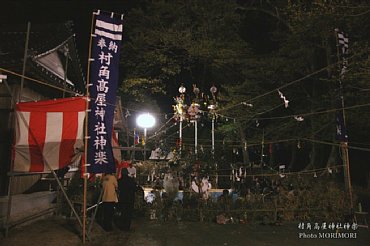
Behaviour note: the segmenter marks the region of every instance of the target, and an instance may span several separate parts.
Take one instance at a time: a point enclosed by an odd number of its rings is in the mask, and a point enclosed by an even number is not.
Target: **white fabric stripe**
[[[18,128],[15,130],[17,131],[16,134],[17,139],[16,140],[16,145],[28,145],[29,126],[30,116],[30,112],[18,112],[20,111],[16,112],[17,118]]]
[[[122,35],[120,34],[113,34],[103,31],[96,29],[95,30],[95,34],[109,38],[113,40],[122,40]]]
[[[59,169],[59,159],[60,143],[62,138],[63,126],[63,113],[59,112],[48,112],[46,118],[47,116],[46,123],[46,133],[44,146],[43,150],[43,154],[44,158],[47,163],[44,164],[44,171],[49,171],[48,163],[53,170]]]
[[[16,128],[16,141],[15,146],[14,167],[14,171],[25,172],[29,172],[30,168],[30,155],[28,139],[29,128],[30,112],[16,112],[16,117],[17,121]]]
[[[74,145],[74,149],[82,148],[83,144],[84,146],[83,137],[84,123],[85,113],[83,110],[82,112],[78,112],[78,127],[77,132],[76,141]]]
[[[99,27],[104,28],[104,29],[116,32],[122,32],[123,25],[122,24],[118,25],[111,23],[106,22],[101,20],[96,20],[96,26]]]

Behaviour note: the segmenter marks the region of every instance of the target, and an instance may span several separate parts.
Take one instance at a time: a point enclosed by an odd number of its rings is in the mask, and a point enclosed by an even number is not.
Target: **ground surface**
[[[111,232],[104,232],[98,224],[94,225],[91,236],[91,240],[87,241],[86,245],[111,245],[160,246],[164,245],[168,246],[209,245],[254,245],[319,245],[362,245],[360,246],[370,245],[370,230],[362,228],[355,231],[357,234],[357,239],[299,239],[299,233],[305,232],[297,228],[299,223],[294,223],[284,224],[280,226],[272,225],[248,224],[237,224],[219,225],[215,223],[203,222],[167,222],[149,221],[143,218],[134,220],[133,225],[134,231],[130,232],[123,232],[117,229]],[[13,228],[9,233],[7,239],[0,235],[0,245],[12,246],[33,245],[40,245],[44,246],[55,245],[83,245],[79,235],[80,231],[75,221],[68,220],[58,217],[49,217],[18,228]],[[306,231],[307,234],[311,232]]]

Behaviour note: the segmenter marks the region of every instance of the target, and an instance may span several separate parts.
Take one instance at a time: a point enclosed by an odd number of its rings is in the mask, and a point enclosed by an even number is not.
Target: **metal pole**
[[[144,128],[144,146],[143,144],[144,150],[144,162],[146,159],[146,146],[147,134],[147,130],[148,129]]]
[[[5,237],[9,236],[8,235],[10,224],[11,211],[12,201],[12,186],[14,177],[12,173],[10,177],[9,177],[8,194],[7,214],[5,224]]]
[[[214,160],[215,146],[215,137],[214,135],[215,131],[214,124],[215,122],[214,115],[212,115],[212,156]]]
[[[18,98],[18,102],[22,101],[21,100],[22,92],[24,84],[24,79],[26,67],[27,58],[28,54],[28,49],[29,39],[31,24],[29,21],[27,24],[27,32],[26,36],[25,49],[24,53],[23,62],[22,75],[20,88]]]
[[[94,221],[96,217],[97,212],[102,199],[103,191],[103,189],[101,189],[99,197],[97,202],[96,207],[94,211],[93,216],[92,216],[90,224],[88,229],[87,236],[90,237],[92,228],[94,223]]]
[[[54,170],[50,167],[49,163],[44,159],[44,161],[48,167],[51,171],[59,186],[62,191],[62,192],[66,199],[74,214],[80,225],[81,227],[82,225],[82,223],[75,209],[74,208],[72,203],[68,197],[68,196],[65,191],[63,186],[60,181],[57,175]]]
[[[136,134],[138,134],[138,131],[137,133],[136,128],[134,128],[134,136],[133,145],[134,149],[132,151],[131,160],[135,160],[135,156],[136,152],[135,150],[136,144]]]
[[[9,178],[8,190],[7,192],[8,196],[7,213],[6,219],[5,222],[5,237],[9,236],[8,235],[10,224],[11,211],[12,201],[12,189],[14,176],[12,173]],[[15,108],[15,99],[9,86],[6,80],[4,80],[4,84],[5,84],[12,99],[13,108]],[[14,168],[14,160],[12,157],[10,165],[10,171],[12,172]]]
[[[182,123],[183,119],[181,115],[180,117],[179,130],[179,151],[180,157],[181,159],[182,147]]]
[[[195,148],[194,152],[197,160],[197,152],[198,154],[197,147],[198,143],[197,134],[197,120],[195,120]]]

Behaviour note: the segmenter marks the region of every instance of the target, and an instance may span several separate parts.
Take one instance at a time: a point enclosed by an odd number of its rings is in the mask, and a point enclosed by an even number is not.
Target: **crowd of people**
[[[130,230],[131,222],[134,211],[135,192],[140,187],[136,182],[136,169],[131,163],[128,167],[122,168],[117,176],[118,181],[115,174],[106,174],[102,179],[103,195],[102,199],[103,203],[103,216],[102,225],[105,230],[109,231],[113,229],[113,220],[115,211],[118,211],[119,217],[119,227],[123,230]],[[280,178],[256,176],[254,177],[245,177],[233,182],[233,186],[230,193],[225,189],[221,195],[216,199],[222,210],[222,214],[226,214],[233,202],[233,197],[240,197],[252,202],[257,197],[262,197],[262,199],[275,197],[284,191],[294,196],[296,189],[292,184]],[[165,195],[172,192],[176,192],[183,189],[185,185],[184,180],[180,177],[171,173],[166,173],[161,179],[159,175],[154,178],[151,183],[153,190],[164,190]],[[196,177],[193,177],[190,187],[191,192],[202,194],[202,198],[206,200],[210,198],[207,191],[211,188],[210,181],[205,177],[197,181]],[[160,196],[155,199],[161,199]]]

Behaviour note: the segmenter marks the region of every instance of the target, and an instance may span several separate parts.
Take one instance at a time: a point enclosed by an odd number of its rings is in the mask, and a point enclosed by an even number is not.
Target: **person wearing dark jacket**
[[[137,188],[136,182],[135,182],[134,178],[133,178],[128,175],[128,170],[124,167],[121,172],[121,179],[118,180],[119,198],[119,205],[121,212],[121,214],[122,218],[121,223],[122,230],[127,231],[131,230],[130,229],[132,217],[134,210],[135,192]]]

